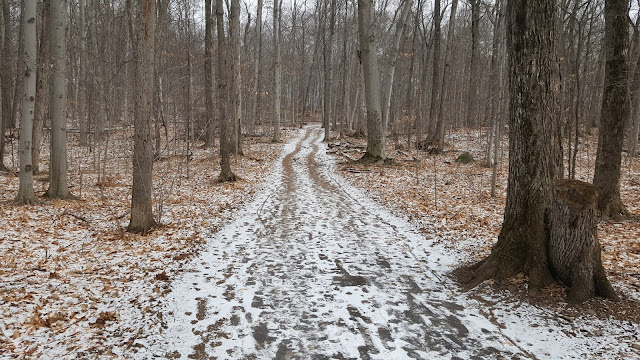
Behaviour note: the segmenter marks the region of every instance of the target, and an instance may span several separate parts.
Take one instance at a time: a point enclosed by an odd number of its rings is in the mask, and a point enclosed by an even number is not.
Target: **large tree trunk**
[[[597,295],[617,301],[620,300],[608,280],[601,262],[601,254],[597,231],[597,220],[596,213],[598,193],[593,185],[576,180],[557,180],[554,185],[553,192],[553,202],[550,212],[550,223],[549,262],[554,275],[560,280],[570,287],[567,299],[568,303],[579,303]]]
[[[218,182],[235,181],[237,176],[232,172],[230,165],[230,148],[228,108],[229,104],[227,66],[227,50],[224,25],[224,14],[222,0],[216,0],[216,19],[218,46],[217,61],[218,86],[220,126],[219,136],[220,148],[220,162],[221,170],[217,180]]]
[[[433,44],[433,69],[431,89],[431,95],[429,111],[429,121],[428,128],[429,136],[434,133],[436,124],[437,124],[439,115],[438,112],[439,108],[438,107],[440,96],[440,68],[441,46],[441,20],[442,22],[441,5],[440,0],[435,0],[434,5],[434,21]],[[428,138],[418,143],[418,148],[421,149],[426,150],[430,141]]]
[[[133,181],[131,208],[131,216],[127,231],[131,232],[146,233],[156,224],[153,216],[152,197],[153,150],[151,136],[151,126],[154,78],[154,56],[156,13],[155,0],[137,0],[137,7],[135,43],[134,49],[136,57],[136,87],[134,125]]]
[[[50,100],[51,126],[51,139],[49,185],[46,195],[55,198],[64,199],[72,197],[67,184],[67,130],[66,126],[67,114],[66,69],[66,41],[65,34],[67,19],[67,0],[55,0],[51,2],[50,43],[53,68],[51,79],[51,96]]]
[[[551,197],[551,139],[548,135],[551,130],[556,107],[557,78],[556,43],[556,0],[515,0],[507,2],[507,47],[509,58],[510,121],[509,150],[509,172],[506,203],[503,226],[497,242],[488,257],[462,272],[460,279],[469,289],[490,278],[504,279],[523,271],[530,275],[529,291],[535,293],[552,281],[547,259],[546,215]]]
[[[12,67],[11,55],[12,47],[12,33],[10,23],[10,9],[8,0],[0,0],[2,3],[2,12],[1,14],[3,26],[2,30],[4,37],[0,45],[2,48],[2,54],[0,54],[0,87],[2,87],[2,107],[3,105],[2,116],[0,119],[5,130],[11,124],[13,116],[12,109],[13,110],[11,92],[13,75],[11,71]],[[0,154],[4,154],[3,141],[0,144]]]
[[[22,72],[23,76],[23,93],[22,108],[20,126],[20,153],[19,190],[14,202],[24,204],[34,203],[36,199],[33,187],[32,150],[32,137],[35,106],[36,76],[36,45],[37,41],[36,36],[36,18],[37,14],[36,5],[36,0],[25,0],[23,4],[22,17],[22,28],[23,46],[22,63],[24,67]]]
[[[360,160],[362,162],[377,162],[384,161],[386,157],[385,154],[386,134],[382,122],[382,108],[380,79],[377,59],[376,36],[375,28],[373,20],[374,9],[372,0],[358,0],[358,15],[360,54],[364,78],[365,95],[367,126],[367,145],[366,152]]]
[[[617,217],[629,215],[620,198],[620,183],[622,152],[625,125],[629,119],[630,113],[628,78],[628,66],[626,60],[628,45],[628,2],[624,0],[605,0],[605,35],[604,39],[605,55],[605,77],[602,102],[597,153],[593,183],[599,191],[598,208],[603,217]]]
[[[281,142],[280,133],[280,111],[282,79],[281,72],[281,55],[280,32],[280,10],[281,0],[274,0],[273,15],[273,25],[274,57],[274,100],[273,104],[274,110],[274,117],[273,142]]]

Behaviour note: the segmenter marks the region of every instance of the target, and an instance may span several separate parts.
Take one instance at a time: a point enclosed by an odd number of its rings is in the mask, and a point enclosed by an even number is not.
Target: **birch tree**
[[[51,91],[50,105],[51,123],[51,144],[49,172],[49,187],[45,195],[53,198],[66,199],[72,197],[67,182],[67,130],[66,126],[67,114],[66,60],[66,39],[65,34],[67,19],[67,0],[55,0],[51,2],[50,15],[50,53],[52,58],[53,68],[50,87]]]
[[[22,73],[23,85],[22,109],[21,113],[20,130],[20,140],[19,159],[20,163],[19,178],[19,188],[18,193],[15,199],[15,203],[28,204],[35,203],[36,199],[33,187],[32,150],[32,142],[33,124],[35,107],[36,73],[37,66],[36,57],[36,47],[37,43],[36,34],[36,0],[23,0],[22,23],[23,52],[21,58],[23,65]]]
[[[128,232],[147,233],[156,223],[153,216],[152,198],[153,149],[151,139],[151,126],[154,78],[154,57],[156,14],[155,0],[136,0],[136,6],[134,51],[136,59],[136,81],[135,94],[133,172],[133,179],[130,222],[127,228]]]

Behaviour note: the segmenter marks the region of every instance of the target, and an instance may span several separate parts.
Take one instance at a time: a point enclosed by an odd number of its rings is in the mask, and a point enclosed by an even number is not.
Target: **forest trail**
[[[333,161],[325,153],[321,129],[309,126],[295,141],[287,145],[273,176],[254,200],[236,214],[232,223],[212,236],[207,247],[186,272],[174,282],[163,317],[167,325],[163,356],[168,358],[219,359],[417,359],[452,358],[457,359],[526,358],[534,357],[518,347],[461,295],[446,274],[446,254],[431,252],[431,244],[409,224],[372,202],[360,190],[350,187],[333,172]]]

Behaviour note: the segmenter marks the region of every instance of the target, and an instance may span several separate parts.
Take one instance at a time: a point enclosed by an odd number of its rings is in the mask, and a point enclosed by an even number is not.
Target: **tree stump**
[[[595,186],[581,181],[564,179],[555,181],[553,189],[553,200],[550,211],[549,255],[550,267],[556,278],[570,287],[567,298],[568,303],[580,303],[595,296],[599,296],[617,301],[621,300],[607,279],[601,260],[601,252],[597,232],[597,219],[596,215],[598,196]]]

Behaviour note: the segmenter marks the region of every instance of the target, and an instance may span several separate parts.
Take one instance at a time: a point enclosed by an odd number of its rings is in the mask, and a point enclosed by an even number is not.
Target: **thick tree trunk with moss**
[[[511,97],[510,107],[509,170],[506,205],[503,226],[497,242],[487,258],[460,273],[460,279],[468,289],[488,279],[505,279],[524,270],[530,277],[529,291],[535,293],[552,281],[547,258],[547,211],[551,197],[551,157],[552,145],[550,135],[556,107],[557,78],[556,45],[556,14],[557,8],[555,0],[514,0],[507,3],[506,17],[507,23],[507,49],[509,57],[509,86]]]
[[[36,198],[33,187],[32,150],[32,136],[35,106],[36,78],[36,70],[37,66],[36,57],[36,0],[26,0],[23,2],[22,23],[23,51],[21,60],[23,65],[22,71],[23,83],[22,89],[23,93],[20,127],[19,162],[20,169],[19,174],[19,188],[18,193],[15,199],[15,203],[28,204],[35,202]]]
[[[598,240],[596,211],[598,194],[596,189],[593,185],[576,180],[557,180],[554,185],[553,192],[553,202],[550,212],[550,224],[549,261],[552,271],[556,278],[570,287],[567,300],[570,303],[580,303],[597,295],[617,301],[619,298],[606,277],[601,261],[600,245]]]
[[[136,29],[134,48],[136,59],[136,75],[134,129],[133,178],[130,224],[126,227],[128,232],[146,233],[156,224],[153,217],[152,198],[153,152],[151,134],[151,126],[154,79],[154,42],[156,19],[155,0],[138,0],[136,7],[136,17],[134,25]]]
[[[367,145],[366,152],[360,160],[362,162],[377,162],[385,160],[385,151],[386,137],[385,130],[382,123],[382,105],[380,79],[377,58],[376,39],[375,26],[373,20],[373,0],[358,0],[358,20],[360,55],[364,78],[364,91],[367,114]]]
[[[605,35],[604,39],[605,57],[605,76],[601,112],[597,155],[593,182],[599,193],[598,208],[603,217],[617,217],[629,215],[620,198],[620,183],[622,152],[625,124],[629,121],[630,113],[630,106],[628,76],[628,67],[626,59],[628,48],[628,2],[624,0],[605,0]]]

